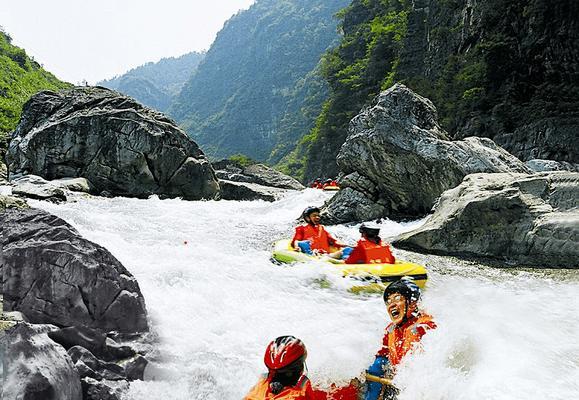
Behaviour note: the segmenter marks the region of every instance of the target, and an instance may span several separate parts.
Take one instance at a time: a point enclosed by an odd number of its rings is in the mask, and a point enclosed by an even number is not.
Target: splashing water
[[[270,263],[271,246],[274,241],[291,236],[296,219],[307,205],[320,205],[329,195],[318,190],[309,189],[291,194],[274,203],[221,201],[194,202],[155,199],[95,198],[59,205],[42,202],[30,202],[61,217],[78,229],[81,234],[111,251],[137,279],[145,298],[153,330],[159,337],[158,354],[146,372],[146,381],[132,382],[127,400],[241,399],[264,371],[263,354],[268,342],[278,336],[292,334],[302,339],[308,348],[308,371],[315,385],[326,387],[332,382],[344,383],[361,374],[370,362],[379,346],[388,318],[380,296],[356,296],[347,290],[357,282],[342,277],[333,267],[319,263],[279,266]],[[424,306],[435,318],[440,327],[423,338],[423,351],[406,358],[396,377],[396,385],[401,388],[400,399],[579,399],[579,274],[574,271],[528,271],[495,269],[452,259],[398,252],[403,257],[427,264],[431,275],[424,296]],[[357,226],[337,226],[327,228],[341,240],[352,243],[358,238]],[[404,225],[385,220],[382,224],[382,236],[389,237],[417,226],[421,221]],[[322,280],[332,285],[319,285]]]

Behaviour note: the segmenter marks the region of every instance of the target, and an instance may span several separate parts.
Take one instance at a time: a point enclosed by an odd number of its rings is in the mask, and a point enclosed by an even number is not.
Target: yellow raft
[[[326,191],[337,191],[341,188],[339,186],[333,185],[330,185],[323,187],[323,190]]]
[[[403,277],[411,277],[418,286],[422,288],[425,286],[427,279],[427,271],[424,266],[406,261],[397,260],[395,264],[345,264],[326,256],[319,256],[309,255],[297,251],[290,246],[291,240],[280,240],[274,244],[272,259],[280,263],[286,263],[316,261],[326,262],[341,270],[343,276],[352,276],[363,279],[369,283],[380,283],[382,287]]]

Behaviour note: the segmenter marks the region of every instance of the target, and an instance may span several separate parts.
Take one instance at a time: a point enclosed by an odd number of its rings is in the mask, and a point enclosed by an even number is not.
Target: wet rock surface
[[[248,201],[261,200],[272,202],[279,198],[285,191],[284,189],[260,185],[254,183],[229,181],[220,179],[219,181],[221,190],[221,199],[226,200]]]
[[[115,330],[123,332],[142,332],[148,330],[147,317],[144,300],[136,281],[120,262],[105,249],[81,237],[75,229],[61,219],[44,211],[35,209],[21,210],[9,209],[0,216],[2,227],[2,281],[5,311],[21,311],[34,323],[48,323],[64,326],[81,325],[106,331]]]
[[[301,190],[305,188],[300,182],[293,178],[262,164],[255,164],[244,166],[234,161],[228,160],[222,160],[213,164],[216,174],[219,179],[237,182],[241,182],[252,183],[265,186],[284,189]]]
[[[341,188],[350,188],[351,192],[339,191],[327,205],[323,219],[331,224],[385,217],[415,217],[427,214],[444,191],[458,185],[466,175],[478,172],[517,172],[526,173],[531,172],[522,162],[501,148],[489,139],[472,137],[459,141],[450,141],[447,134],[438,124],[436,110],[431,101],[416,94],[403,85],[397,84],[379,95],[372,106],[364,110],[351,121],[348,136],[338,155],[337,162],[343,176],[340,180]],[[353,196],[363,201],[363,207],[347,207]]]
[[[24,322],[20,322],[2,333],[1,345],[4,351],[3,361],[4,369],[4,376],[2,388],[2,399],[35,399],[58,400],[83,400],[79,374],[74,366],[70,357],[62,347],[51,340],[46,334],[58,328],[51,325],[35,325]]]
[[[536,174],[475,174],[467,176],[459,186],[446,192],[442,195],[434,213],[423,226],[400,237],[393,244],[398,247],[417,251],[471,257],[488,257],[504,261],[510,264],[520,264],[543,267],[579,268],[579,173],[565,172],[551,172]]]
[[[97,194],[103,191],[115,196],[139,197],[143,198],[155,194],[166,197],[180,197],[191,200],[216,198],[219,192],[219,186],[212,167],[201,150],[189,137],[164,115],[143,106],[130,98],[108,89],[96,87],[79,87],[59,93],[43,92],[34,95],[24,106],[21,120],[13,135],[7,154],[7,159],[10,179],[32,174],[49,180],[81,177],[89,180]]]

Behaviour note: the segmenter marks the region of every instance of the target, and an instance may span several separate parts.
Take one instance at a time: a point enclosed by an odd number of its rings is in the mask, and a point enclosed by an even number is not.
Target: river
[[[180,200],[105,198],[84,199],[60,205],[43,202],[30,203],[53,213],[72,224],[84,236],[110,250],[137,279],[144,295],[158,349],[144,380],[132,383],[126,400],[206,400],[240,399],[264,372],[263,355],[267,343],[277,336],[291,334],[301,338],[307,346],[309,375],[315,385],[326,386],[332,382],[345,382],[361,373],[370,362],[379,346],[388,317],[380,295],[354,295],[347,290],[357,282],[340,276],[332,267],[319,264],[276,266],[269,261],[273,241],[291,236],[297,218],[306,205],[321,205],[329,194],[309,188],[301,192],[293,192],[275,203],[220,201],[189,202]],[[400,400],[579,399],[579,271],[497,268],[446,257],[427,256],[397,251],[398,256],[426,264],[431,275],[423,297],[423,307],[436,318],[439,328],[423,338],[424,351],[406,358],[396,377],[396,383],[401,389]],[[382,224],[382,235],[389,237],[418,225],[421,221],[401,224],[386,220]],[[334,226],[328,230],[346,242],[353,242],[358,238],[357,226]]]

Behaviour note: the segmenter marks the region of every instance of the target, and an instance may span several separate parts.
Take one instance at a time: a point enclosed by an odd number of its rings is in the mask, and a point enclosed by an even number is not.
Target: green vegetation
[[[164,58],[157,62],[150,62],[133,69],[122,75],[111,79],[102,81],[97,84],[120,92],[134,98],[143,104],[163,112],[167,110],[174,99],[179,93],[184,85],[190,78],[196,70],[199,64],[203,59],[206,53],[192,52],[179,57]]]
[[[570,121],[579,120],[579,63],[568,62],[577,58],[577,3],[572,0],[516,0],[508,2],[497,0],[474,3],[463,0],[447,0],[429,3],[428,11],[408,0],[353,0],[350,6],[339,13],[343,38],[339,46],[324,54],[321,70],[330,87],[330,94],[311,132],[303,138],[295,151],[285,159],[284,169],[305,181],[318,176],[334,176],[337,172],[335,158],[346,138],[349,121],[379,93],[397,82],[402,82],[421,95],[430,98],[438,109],[441,124],[453,137],[480,136],[493,138],[499,135],[512,132],[523,125],[564,114]],[[577,151],[555,149],[564,159],[572,160]],[[524,134],[517,140],[524,142]]]
[[[406,32],[410,2],[395,0],[356,0],[338,14],[341,19],[341,29],[345,35],[339,46],[325,54],[322,60],[322,74],[330,86],[331,94],[309,135],[304,137],[291,158],[292,163],[286,170],[297,175],[303,180],[308,180],[320,175],[335,176],[337,172],[335,157],[347,134],[348,123],[366,104],[382,90],[393,84]]]
[[[288,154],[295,148],[296,142],[310,131],[328,94],[328,87],[320,73],[320,56],[331,46],[337,44],[339,37],[336,30],[337,22],[333,15],[347,5],[351,0],[258,0],[247,10],[240,12],[226,23],[194,75],[184,87],[169,113],[201,147],[212,158],[222,158],[240,152],[254,159],[271,164],[288,164]]]
[[[229,160],[234,162],[241,166],[242,167],[248,167],[248,166],[256,164],[256,161],[247,156],[243,154],[235,154],[231,156],[230,155]]]
[[[70,87],[70,84],[62,82],[41,67],[38,63],[28,56],[24,50],[11,44],[11,37],[0,28],[0,157],[4,155],[9,137],[7,133],[14,130],[20,118],[23,104],[34,94],[43,90],[57,90]]]

